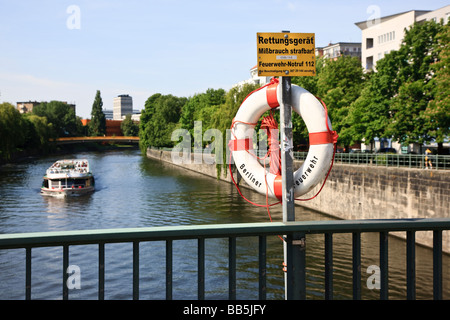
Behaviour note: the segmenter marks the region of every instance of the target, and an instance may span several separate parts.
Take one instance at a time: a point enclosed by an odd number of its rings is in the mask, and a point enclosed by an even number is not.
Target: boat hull
[[[95,188],[94,187],[76,188],[51,189],[43,187],[41,189],[41,194],[45,196],[59,197],[78,196],[88,194],[94,192]]]

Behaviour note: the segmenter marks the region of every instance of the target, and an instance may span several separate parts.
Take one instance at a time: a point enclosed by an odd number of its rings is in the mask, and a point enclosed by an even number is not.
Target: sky
[[[76,104],[76,115],[89,119],[96,91],[100,90],[104,109],[112,110],[114,97],[124,93],[132,96],[134,110],[143,109],[146,100],[155,93],[169,94],[186,97],[205,92],[209,88],[229,90],[233,85],[250,77],[250,68],[257,64],[256,33],[261,32],[279,32],[283,30],[297,33],[315,33],[316,48],[338,42],[361,42],[361,31],[354,23],[373,19],[376,15],[385,16],[411,10],[434,10],[448,5],[450,0],[369,1],[361,0],[322,1],[270,0],[251,1],[241,0],[161,0],[157,1],[55,0],[0,0],[0,103],[9,102],[15,106],[17,102],[58,100]]]

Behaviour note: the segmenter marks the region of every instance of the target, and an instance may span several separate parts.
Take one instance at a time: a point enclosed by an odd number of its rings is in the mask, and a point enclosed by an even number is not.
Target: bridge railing
[[[173,241],[183,239],[197,239],[197,271],[198,299],[205,299],[205,238],[228,238],[228,249],[229,253],[228,264],[228,299],[236,299],[236,287],[237,283],[236,272],[236,238],[241,237],[257,236],[259,240],[258,257],[258,273],[259,277],[258,296],[262,300],[266,299],[266,237],[270,235],[283,235],[302,234],[305,238],[310,234],[323,234],[325,242],[324,258],[325,262],[325,299],[333,299],[333,248],[332,243],[333,235],[337,233],[351,233],[352,237],[353,299],[361,299],[361,233],[370,232],[379,232],[380,246],[380,299],[389,299],[388,273],[388,236],[390,232],[402,231],[407,233],[406,247],[407,275],[407,299],[415,299],[416,286],[415,263],[415,235],[417,231],[431,230],[433,234],[433,288],[432,288],[434,299],[442,299],[442,259],[443,245],[442,234],[444,230],[450,230],[450,219],[437,219],[365,220],[346,220],[330,221],[254,223],[158,227],[146,228],[135,228],[49,232],[10,234],[0,234],[0,250],[25,248],[25,299],[31,299],[32,249],[40,247],[50,247],[59,246],[63,248],[62,270],[67,270],[69,263],[69,250],[71,246],[98,244],[98,299],[104,299],[105,275],[105,244],[114,243],[132,243],[133,285],[133,299],[139,299],[139,264],[140,242],[166,241],[165,275],[166,299],[172,299],[173,268],[172,249]],[[302,265],[298,271],[302,279],[290,287],[297,297],[306,298],[306,266]],[[61,287],[63,300],[69,298],[67,284],[68,274],[63,272]],[[289,247],[296,244],[286,243]],[[307,249],[301,251],[304,256]]]

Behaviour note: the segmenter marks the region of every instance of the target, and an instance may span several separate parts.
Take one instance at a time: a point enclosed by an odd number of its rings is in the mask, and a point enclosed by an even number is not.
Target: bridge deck
[[[64,137],[58,138],[54,140],[57,144],[71,144],[75,143],[96,142],[120,142],[135,143],[139,143],[139,137],[133,136],[99,136],[97,137]]]

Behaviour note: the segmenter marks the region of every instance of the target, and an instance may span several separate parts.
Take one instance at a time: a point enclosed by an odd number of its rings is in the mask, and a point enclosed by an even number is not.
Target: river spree
[[[101,152],[91,152],[36,159],[0,166],[0,234],[8,233],[142,227],[178,225],[261,222],[269,222],[267,210],[249,204],[243,200],[232,185],[144,157],[137,149]],[[62,158],[88,158],[96,180],[96,191],[92,194],[75,198],[59,199],[40,196],[40,188],[45,170],[56,160]],[[33,248],[32,273],[32,299],[62,299],[62,248]],[[132,244],[106,244],[105,249],[105,299],[132,299]],[[165,242],[146,242],[140,244],[140,299],[165,299]],[[178,240],[173,243],[173,299],[197,299],[197,241]],[[228,239],[207,239],[205,243],[206,257],[205,299],[228,299]],[[258,238],[252,237],[237,239],[237,299],[258,299]],[[98,246],[70,246],[69,264],[80,268],[80,288],[69,289],[69,299],[97,299],[98,277]],[[0,299],[25,299],[25,249],[0,250]],[[351,234],[333,236],[334,299],[352,299]],[[324,299],[324,246],[323,235],[307,235],[307,299]],[[391,238],[389,242],[389,298],[394,299],[406,299],[406,246],[403,240]],[[284,299],[283,257],[282,242],[277,236],[268,237],[267,265],[267,299]],[[361,286],[363,299],[379,299],[379,290],[367,288],[367,280],[371,274],[366,272],[369,267],[379,263],[378,234],[362,234],[362,257]],[[432,299],[432,251],[417,246],[417,299]],[[321,220],[333,218],[302,207],[296,206],[296,220]],[[449,256],[443,255],[444,299],[450,299]],[[254,202],[265,203],[265,198],[249,190],[243,191]],[[281,221],[281,206],[274,206],[270,211],[274,221]]]

